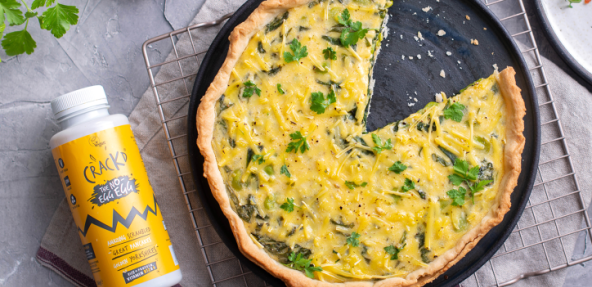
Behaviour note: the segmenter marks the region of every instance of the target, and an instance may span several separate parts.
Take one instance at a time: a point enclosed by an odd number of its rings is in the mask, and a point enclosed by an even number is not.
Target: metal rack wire
[[[592,255],[583,255],[573,259],[570,255],[576,240],[592,241],[592,230],[566,140],[538,48],[522,0],[482,0],[499,18],[515,40],[523,45],[522,52],[528,63],[534,82],[541,112],[542,145],[537,177],[530,200],[517,226],[503,246],[483,267],[460,285],[466,286],[507,286],[527,277],[543,274],[577,264],[592,259]],[[147,40],[143,46],[143,53],[150,82],[164,131],[187,207],[207,269],[213,286],[257,286],[268,285],[248,270],[228,251],[211,226],[198,198],[191,176],[185,144],[186,111],[194,78],[205,51],[198,51],[194,41],[199,39],[202,30],[222,23],[229,18],[229,14],[215,21],[200,23]],[[508,258],[522,253],[540,259],[538,264],[533,264],[528,272],[515,274],[495,272],[499,262],[507,263]],[[152,45],[172,45],[173,52],[163,62],[150,56]],[[176,73],[158,80],[155,74],[165,66],[175,66]],[[164,94],[158,90],[168,86],[175,86],[176,95]],[[191,43],[181,49],[177,46],[183,41]],[[507,14],[508,9],[513,13]]]

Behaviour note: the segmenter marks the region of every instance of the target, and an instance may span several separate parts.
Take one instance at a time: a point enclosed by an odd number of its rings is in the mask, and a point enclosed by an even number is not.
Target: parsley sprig
[[[264,162],[265,162],[264,156],[259,154],[256,154],[252,156],[252,162],[256,163],[261,164]]]
[[[452,203],[453,206],[461,206],[465,203],[466,189],[462,187],[457,188],[459,189],[452,189],[447,192],[447,195],[453,200]]]
[[[355,232],[354,232],[347,238],[346,243],[353,247],[357,247],[359,244],[359,239],[361,235],[359,233]]]
[[[382,141],[379,136],[373,133],[372,135],[372,139],[375,145],[373,148],[374,151],[378,154],[379,154],[384,150],[389,150],[393,148],[392,142],[391,139],[388,139],[383,145]]]
[[[286,165],[284,164],[280,169],[280,174],[284,174],[285,175],[289,178],[291,177],[291,175]]]
[[[355,182],[351,181],[345,181],[345,185],[350,189],[352,190],[357,187],[363,187],[367,186],[368,183],[367,182],[363,182],[360,184],[356,184]]]
[[[406,237],[407,233],[405,230],[400,241],[395,247],[395,245],[391,245],[386,247],[384,247],[385,252],[391,256],[390,260],[398,260],[398,254],[405,248],[406,244]]]
[[[340,37],[341,44],[345,47],[348,47],[355,44],[361,39],[365,36],[369,29],[362,29],[362,24],[360,21],[354,22],[350,19],[350,12],[346,8],[338,19],[338,23],[345,27],[342,31]]]
[[[416,189],[414,181],[410,179],[406,178],[405,177],[405,182],[401,189],[402,192],[406,192],[410,190]]]
[[[279,207],[282,209],[290,213],[290,212],[294,211],[294,207],[295,207],[294,203],[294,199],[292,198],[287,198],[285,203],[284,203]]]
[[[300,148],[301,153],[304,153],[305,151],[310,149],[310,147],[306,139],[307,137],[302,135],[300,131],[298,131],[291,134],[290,135],[291,138],[293,142],[289,143],[286,152],[289,152],[287,153],[294,151],[296,154]]]
[[[289,52],[284,52],[284,59],[286,63],[288,63],[300,60],[300,59],[305,57],[308,55],[307,48],[306,46],[302,46],[300,42],[296,39],[293,39],[289,47],[292,50],[293,54]]]
[[[464,182],[468,186],[471,197],[474,203],[474,194],[483,190],[484,190],[485,186],[492,182],[492,180],[477,181],[479,173],[479,166],[474,166],[473,168],[469,168],[468,162],[457,158],[454,164],[454,174],[447,176],[454,186],[460,186]],[[464,203],[464,198],[466,194],[467,190],[463,187],[459,187],[458,190],[453,189],[447,192],[450,198],[453,199],[453,205],[458,206],[462,206]],[[462,200],[458,199],[462,196]]]
[[[26,53],[32,54],[37,46],[35,41],[27,29],[30,19],[37,17],[41,28],[50,31],[56,38],[60,38],[70,29],[71,25],[76,25],[78,22],[78,16],[79,10],[74,6],[65,5],[58,3],[54,0],[34,0],[30,8],[25,1],[21,1],[27,10],[24,14],[20,9],[22,4],[15,0],[0,0],[0,36],[1,38],[6,27],[5,20],[11,27],[25,24],[24,29],[5,34],[1,44],[3,48],[8,56],[14,56]],[[48,7],[41,15],[33,10],[43,7]],[[51,7],[54,3],[56,5]]]
[[[337,60],[337,55],[336,51],[331,48],[333,47],[328,47],[322,51],[325,59]]]
[[[457,102],[451,105],[447,108],[443,110],[443,112],[445,119],[451,119],[457,122],[461,122],[464,115],[463,111],[465,108],[465,106]]]
[[[326,98],[322,92],[315,92],[311,94],[311,105],[310,109],[318,114],[320,114],[324,113],[327,107],[331,104],[336,102],[336,96],[333,90],[331,90],[329,94],[328,94]]]
[[[303,254],[301,253],[297,254],[293,252],[287,257],[290,262],[287,266],[294,269],[305,272],[306,276],[310,278],[314,278],[314,276],[313,272],[316,271],[318,272],[323,271],[322,267],[318,266],[314,266],[311,262],[312,260],[304,258]]]
[[[255,93],[259,96],[261,95],[261,91],[256,85],[256,84],[249,80],[250,81],[245,82],[244,85],[245,87],[243,93],[243,97],[248,98],[249,98]]]
[[[397,174],[399,174],[407,169],[407,166],[400,161],[396,161],[392,166],[387,169],[390,171],[392,171],[396,173]]]

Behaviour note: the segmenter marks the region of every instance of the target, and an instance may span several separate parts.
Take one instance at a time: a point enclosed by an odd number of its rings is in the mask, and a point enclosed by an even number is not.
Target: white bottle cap
[[[91,111],[104,108],[109,108],[106,94],[103,87],[99,85],[96,85],[77,90],[63,95],[52,100],[51,103],[52,110],[58,123],[75,116]]]

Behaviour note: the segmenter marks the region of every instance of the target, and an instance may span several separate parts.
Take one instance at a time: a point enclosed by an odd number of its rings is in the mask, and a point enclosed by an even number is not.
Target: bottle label
[[[98,286],[133,286],[161,276],[179,269],[169,236],[136,143],[130,125],[122,125],[85,136],[56,147],[52,152],[85,252],[96,282]]]

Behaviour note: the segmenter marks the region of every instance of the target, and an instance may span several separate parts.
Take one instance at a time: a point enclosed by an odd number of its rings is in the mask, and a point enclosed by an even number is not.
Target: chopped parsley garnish
[[[357,232],[353,232],[347,239],[346,241],[350,246],[357,247],[359,244],[360,233],[359,235]]]
[[[282,209],[288,212],[290,212],[294,211],[294,199],[292,198],[287,198],[285,203],[284,203],[279,207]]]
[[[257,162],[259,164],[263,164],[261,163],[265,162],[264,156],[259,154],[256,154],[252,156],[252,162]]]
[[[447,176],[454,186],[458,186],[465,182],[469,188],[470,195],[474,203],[474,197],[475,193],[482,191],[486,185],[490,184],[492,180],[477,181],[480,169],[478,165],[470,169],[468,162],[457,158],[454,165],[454,174]],[[463,198],[461,205],[464,203],[464,195],[466,194],[466,190],[462,187],[459,187],[459,191],[462,189]],[[454,189],[450,191],[449,190],[448,195],[453,198],[450,194],[450,192],[455,191]],[[453,192],[453,194],[458,195],[458,194]]]
[[[243,93],[243,97],[248,98],[249,98],[253,95],[254,91],[259,97],[261,94],[261,90],[250,80],[244,83],[244,85],[245,87]]]
[[[379,154],[384,150],[389,150],[393,148],[393,146],[391,140],[392,139],[388,139],[383,145],[382,141],[378,135],[374,134],[372,134],[372,139],[375,145],[373,148],[374,151],[378,154]]]
[[[286,165],[284,164],[280,169],[280,174],[284,174],[285,175],[289,178],[291,177],[291,175]]]
[[[391,255],[391,260],[398,260],[398,254],[405,248],[406,244],[407,231],[404,231],[399,243],[396,246],[392,245],[385,247],[384,248],[384,249],[386,253]]]
[[[484,181],[480,181],[472,185],[470,184],[468,184],[470,190],[470,194],[473,202],[474,204],[474,197],[475,193],[482,191],[486,185],[487,185],[494,181],[492,180],[482,180]]]
[[[278,83],[277,85],[277,89],[279,93],[279,94],[283,95],[285,94],[285,90],[282,89],[284,88],[282,88],[280,83]]]
[[[455,206],[462,206],[465,202],[466,189],[462,187],[459,187],[458,190],[454,189],[448,191],[447,194],[453,201],[452,200],[452,205]]]
[[[306,152],[305,151],[310,149],[310,147],[307,141],[306,140],[306,136],[303,136],[300,131],[298,131],[291,134],[290,133],[290,137],[294,141],[288,144],[288,148],[286,150],[287,153],[294,151],[296,154],[298,151],[299,148],[301,152],[302,153]]]
[[[315,271],[319,272],[323,270],[320,266],[318,267],[311,264],[312,260],[304,258],[302,253],[295,254],[293,251],[288,257],[289,262],[288,267],[301,271],[304,271],[307,277],[311,278],[315,278],[313,272]]]
[[[448,176],[449,180],[456,186],[460,185],[463,181],[468,180],[473,181],[477,180],[477,177],[479,173],[479,168],[477,165],[469,170],[469,165],[467,161],[463,160],[457,158],[454,164],[454,174]]]
[[[354,22],[350,19],[350,14],[347,8],[342,13],[338,20],[339,24],[343,25],[346,28],[342,30],[340,37],[341,44],[345,47],[348,47],[355,44],[361,39],[365,36],[369,29],[362,29],[362,24],[360,21]]]
[[[416,188],[415,185],[414,181],[407,178],[405,178],[405,182],[402,188],[401,189],[402,192],[406,192],[408,191]]]
[[[391,255],[391,260],[398,260],[398,254],[405,248],[406,244],[407,231],[404,231],[399,243],[396,246],[392,245],[385,247],[384,248],[385,252],[387,252],[387,254]]]
[[[457,102],[451,105],[443,111],[445,119],[451,119],[457,122],[461,122],[464,115],[463,111],[465,108],[465,106]]]
[[[293,54],[288,52],[284,52],[284,59],[286,63],[290,63],[291,62],[300,60],[300,59],[305,57],[308,55],[307,48],[306,46],[302,46],[300,42],[297,39],[293,39],[289,47],[292,50]]]
[[[392,245],[385,247],[384,248],[385,252],[387,252],[387,254],[391,255],[391,260],[398,260],[398,255],[402,248],[398,248]]]
[[[325,59],[337,60],[337,55],[336,51],[331,48],[333,47],[328,47],[322,51]]]
[[[327,107],[331,104],[336,102],[336,96],[333,90],[331,90],[331,92],[327,95],[326,99],[322,92],[315,92],[311,94],[311,105],[310,109],[318,114],[320,114],[324,113]]]
[[[400,161],[396,161],[392,166],[387,169],[390,171],[392,171],[396,173],[397,174],[399,174],[407,169],[407,166]]]
[[[355,182],[351,181],[345,181],[345,185],[350,189],[352,190],[357,187],[363,187],[367,186],[368,183],[366,182],[360,183],[362,184],[356,184]]]

